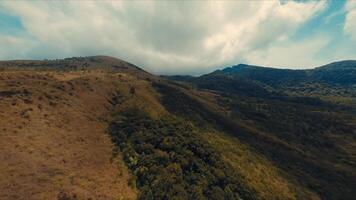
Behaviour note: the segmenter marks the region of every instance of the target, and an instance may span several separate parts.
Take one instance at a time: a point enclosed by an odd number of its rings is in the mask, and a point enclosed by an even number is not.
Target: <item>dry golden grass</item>
[[[120,73],[115,75],[119,78],[120,82],[116,86],[121,95],[123,96],[122,101],[116,108],[118,112],[126,110],[130,108],[136,108],[146,113],[150,114],[152,118],[157,118],[163,115],[167,114],[167,112],[161,104],[159,100],[159,95],[152,87],[150,82],[136,77],[128,74],[122,74]],[[134,93],[130,92],[131,88],[134,88]]]
[[[52,199],[57,199],[59,195],[64,194],[81,199],[136,199],[136,190],[128,186],[129,174],[120,156],[112,158],[112,152],[113,146],[106,132],[107,123],[110,119],[111,107],[109,101],[117,90],[117,85],[129,83],[122,75],[120,80],[114,75],[97,71],[79,72],[59,72],[49,71],[45,72],[27,71],[1,71],[0,77],[0,200],[23,199],[29,200]]]
[[[262,156],[255,153],[247,146],[243,144],[237,139],[213,130],[202,134],[202,137],[222,154],[225,160],[229,162],[240,176],[244,179],[245,184],[252,188],[261,199],[291,200],[296,199],[319,199],[317,195],[301,187],[297,184],[293,184],[291,180],[286,178],[282,171],[273,166],[273,164]]]

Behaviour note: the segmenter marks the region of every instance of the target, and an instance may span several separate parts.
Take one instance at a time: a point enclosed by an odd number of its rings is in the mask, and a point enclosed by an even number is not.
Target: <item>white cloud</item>
[[[20,57],[26,57],[27,52],[26,48],[31,48],[35,45],[32,41],[28,39],[11,36],[0,34],[0,46],[3,48],[0,48],[0,59],[17,59]]]
[[[351,37],[352,39],[356,41],[356,1],[348,1],[345,6],[346,14],[344,29],[345,33]]]
[[[289,1],[284,3],[277,1],[226,1],[208,2],[174,1],[143,1],[139,2],[125,1],[107,1],[97,2],[91,1],[29,2],[9,2],[0,2],[0,9],[5,9],[20,19],[27,32],[32,38],[16,38],[18,42],[23,42],[21,53],[11,52],[19,57],[38,58],[104,54],[115,56],[135,63],[154,73],[200,73],[209,71],[216,67],[251,59],[250,53],[254,53],[256,60],[263,58],[263,51],[275,51],[270,48],[282,41],[289,41],[290,36],[304,23],[317,13],[325,8],[326,2],[322,1],[300,2]],[[0,45],[10,45],[13,50],[16,46],[9,43],[7,39],[1,38]],[[273,64],[276,56],[270,56],[268,62]],[[8,53],[0,51],[2,57],[6,57]]]
[[[253,51],[246,55],[248,61],[258,65],[265,66],[283,68],[289,68],[300,69],[311,68],[319,66],[328,62],[332,61],[332,60],[321,58],[317,55],[325,48],[326,48],[330,40],[331,39],[326,36],[317,35],[317,36],[300,41],[286,41],[278,42],[272,46],[266,49]]]

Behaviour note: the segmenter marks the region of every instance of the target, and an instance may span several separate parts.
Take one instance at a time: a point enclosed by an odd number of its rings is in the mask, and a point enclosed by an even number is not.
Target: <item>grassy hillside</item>
[[[350,199],[355,195],[352,188],[355,188],[355,137],[356,123],[354,102],[355,98],[349,94],[344,95],[351,101],[343,101],[341,105],[334,102],[340,102],[340,98],[333,93],[327,93],[323,95],[310,95],[305,92],[293,94],[288,91],[282,91],[281,88],[292,88],[295,80],[289,80],[288,75],[293,76],[294,71],[286,70],[278,70],[246,66],[238,66],[195,78],[185,79],[189,84],[191,88],[197,87],[199,92],[192,93],[183,87],[177,87],[179,84],[163,85],[157,87],[161,92],[166,94],[162,101],[169,110],[194,121],[198,124],[208,124],[219,130],[237,138],[254,149],[260,154],[265,156],[300,185],[318,194],[323,199]],[[341,91],[337,87],[347,90],[352,86],[333,85],[335,91]],[[215,95],[196,95],[207,92]],[[324,99],[331,96],[336,99]],[[287,73],[279,78],[279,74]],[[281,86],[277,85],[278,81],[281,81]],[[305,89],[302,85],[298,85],[301,89]]]
[[[4,71],[0,73],[0,189],[0,199],[52,199],[68,197],[75,199],[116,199],[120,197],[126,197],[134,200],[136,196],[136,190],[128,186],[129,173],[120,156],[112,157],[112,145],[106,133],[107,121],[110,121],[111,106],[108,100],[112,98],[113,92],[117,90],[116,86],[119,82],[115,77],[108,74],[95,71],[91,72],[60,72],[24,71]]]
[[[284,72],[264,69],[256,74],[260,78],[252,79],[255,75],[248,66],[198,77],[174,77],[184,82],[170,81],[150,74],[133,65],[118,59],[104,56],[96,56],[56,60],[34,61],[0,61],[0,199],[56,199],[60,200],[85,199],[283,199],[352,199],[355,194],[355,139],[356,121],[353,91],[350,85],[319,82],[299,82],[299,75],[285,76]],[[279,87],[267,80],[270,75],[294,80]],[[244,77],[233,75],[246,69]],[[344,70],[349,70],[350,66],[343,63]]]
[[[204,140],[206,141],[219,151],[223,155],[225,160],[232,165],[239,176],[243,177],[244,183],[253,189],[254,193],[261,199],[319,199],[318,195],[300,185],[283,171],[278,168],[264,156],[256,152],[254,149],[243,143],[237,138],[221,132],[217,133],[216,130],[209,130],[202,134]]]

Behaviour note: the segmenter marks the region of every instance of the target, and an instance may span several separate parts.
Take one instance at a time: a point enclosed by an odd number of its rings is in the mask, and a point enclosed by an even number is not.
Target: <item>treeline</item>
[[[191,124],[170,116],[158,119],[152,119],[144,113],[138,110],[130,110],[116,117],[109,127],[109,131],[115,144],[123,154],[124,160],[134,176],[136,187],[140,190],[139,199],[195,199],[193,200],[206,199],[218,200],[225,199],[229,200],[238,199],[256,199],[253,193],[243,185],[240,179],[235,173],[231,166],[224,162],[220,154],[216,152],[213,148],[201,140],[198,133]]]

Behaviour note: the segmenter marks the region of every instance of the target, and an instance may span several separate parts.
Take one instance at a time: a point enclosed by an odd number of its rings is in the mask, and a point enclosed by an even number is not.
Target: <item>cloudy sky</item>
[[[356,59],[356,1],[289,1],[285,0],[251,1],[211,1],[207,2],[197,1],[95,1],[59,1],[55,2],[43,1],[4,1],[0,2],[0,59],[29,59],[60,58],[78,56],[101,55],[108,55],[120,58],[133,63],[155,74],[189,74],[196,75],[235,64],[242,63],[284,68],[310,68],[337,60],[350,59]]]

